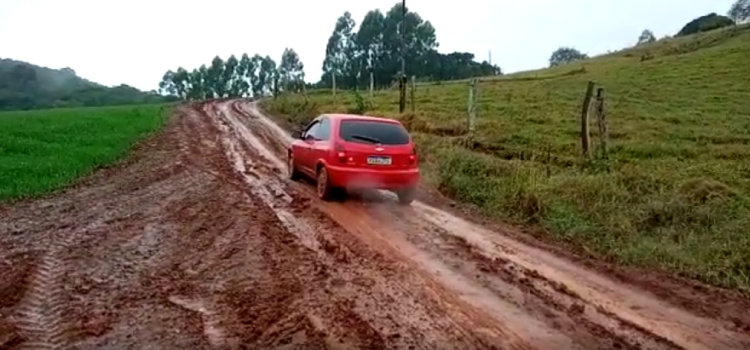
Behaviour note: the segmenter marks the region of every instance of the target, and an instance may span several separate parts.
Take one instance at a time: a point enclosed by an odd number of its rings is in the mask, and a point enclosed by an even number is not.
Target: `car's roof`
[[[363,115],[349,114],[325,114],[321,116],[328,117],[333,120],[339,120],[348,119],[368,121],[381,121],[393,123],[399,123],[396,121],[391,119],[380,117]]]

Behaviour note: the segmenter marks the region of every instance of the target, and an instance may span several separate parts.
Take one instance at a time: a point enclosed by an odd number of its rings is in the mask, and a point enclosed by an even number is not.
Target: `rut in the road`
[[[569,330],[577,337],[587,337],[579,331],[583,329],[597,338],[612,338],[621,340],[619,346],[628,345],[638,348],[750,348],[750,340],[747,333],[740,332],[730,323],[718,323],[678,309],[646,292],[636,295],[631,286],[619,286],[614,282],[541,251],[528,248],[517,242],[499,236],[418,202],[412,208],[395,210],[376,196],[376,204],[354,211],[351,204],[346,207],[321,203],[321,207],[331,217],[351,231],[361,227],[366,231],[380,227],[378,235],[387,237],[393,246],[401,238],[389,232],[398,231],[411,243],[439,257],[453,256],[449,264],[462,267],[463,274],[482,276],[479,280],[484,287],[495,291],[500,298],[511,300],[528,313],[557,314],[551,324],[558,326],[568,319],[572,321]],[[292,140],[257,109],[257,105],[238,102],[233,104],[236,112],[245,116],[254,131],[279,158],[284,157],[283,150]],[[406,254],[413,258],[420,256],[416,250]],[[459,288],[458,293],[477,293]],[[451,246],[459,248],[446,250],[446,243]],[[364,224],[370,216],[374,219],[368,224]],[[701,336],[695,337],[696,332],[702,332]],[[530,297],[537,300],[529,304]],[[436,240],[444,242],[436,245]]]
[[[749,336],[729,323],[674,306],[636,287],[622,284],[546,252],[524,244],[421,201],[408,208],[394,205],[392,196],[373,193],[343,203],[318,201],[312,186],[286,180],[284,158],[290,137],[253,105],[241,100],[194,103],[180,106],[161,134],[143,143],[120,165],[101,171],[59,195],[0,208],[0,348],[104,349],[135,348],[188,349],[294,348],[427,349],[750,349]]]
[[[354,269],[354,281],[372,281],[365,284],[369,289],[356,291],[352,296],[360,301],[375,298],[370,303],[366,302],[359,314],[369,319],[368,323],[382,324],[384,320],[376,318],[382,313],[376,305],[390,302],[377,299],[379,293],[384,293],[387,300],[401,300],[405,302],[404,298],[425,288],[425,284],[434,282],[412,274],[409,278],[410,282],[400,285],[393,279],[394,275],[392,264],[383,262],[381,258],[372,257],[372,247],[364,248],[361,244],[369,242],[358,242],[343,232],[337,235],[323,234],[322,232],[334,230],[335,224],[323,214],[308,207],[292,215],[284,208],[289,204],[277,199],[287,197],[279,180],[278,167],[259,165],[253,169],[264,169],[258,179],[250,179],[251,186],[257,187],[260,182],[268,189],[276,189],[276,195],[271,197],[260,191],[259,198],[265,198],[270,207],[276,211],[282,222],[286,222],[288,230],[310,249],[314,251],[322,261],[330,260],[326,256],[333,253],[333,259],[328,265],[330,269],[338,270],[337,265],[350,265],[349,269]],[[460,337],[469,339],[477,337],[464,330],[466,326],[451,320],[455,318],[468,322],[473,318],[479,320],[478,315],[469,315],[453,312],[450,319],[445,320],[453,324],[448,327],[442,326],[437,315],[429,317],[430,323],[422,323],[426,318],[417,316],[423,312],[416,309],[408,312],[404,309],[397,313],[381,315],[397,323],[390,327],[393,333],[400,335],[391,341],[401,340],[411,342],[412,337],[405,334],[412,328],[417,328],[419,336],[426,338],[424,346],[431,344],[438,346],[441,342],[435,340],[446,337],[424,332],[436,327],[445,327],[440,331],[444,333],[449,329],[462,332]],[[220,125],[228,121],[233,129],[224,129],[231,135],[245,136],[239,139],[247,147],[243,148],[250,154],[263,155],[267,162],[276,165],[281,163],[275,154],[258,141],[255,134],[250,134],[250,126],[241,123],[237,117],[226,117],[230,111],[227,105],[222,105],[215,113]],[[497,329],[498,333],[490,336],[499,344],[512,342],[513,337]],[[389,282],[377,276],[382,273],[372,267],[389,269]],[[351,276],[341,275],[335,278],[337,284],[349,280],[353,280]],[[244,171],[243,162],[233,161],[240,173]],[[421,288],[409,287],[412,283],[421,280]],[[316,229],[311,229],[314,225],[309,222],[312,218],[318,223]],[[370,255],[372,259],[362,260],[358,257]],[[483,343],[488,347],[492,342],[480,341],[477,345]],[[422,319],[419,325],[410,325],[418,319]],[[490,332],[491,325],[487,324],[483,328]],[[267,135],[257,137],[269,141]],[[237,155],[229,155],[229,159],[236,159]],[[456,299],[451,303],[464,304]],[[320,222],[329,222],[321,228]],[[443,308],[439,303],[432,307]],[[383,291],[378,291],[377,286],[382,286]],[[236,151],[242,147],[231,147]],[[431,287],[441,289],[437,284]],[[395,306],[404,308],[406,305]]]
[[[328,215],[348,229],[350,233],[365,241],[370,247],[391,250],[391,246],[397,245],[403,259],[411,259],[421,261],[422,266],[412,264],[418,272],[423,269],[441,271],[437,281],[455,287],[460,287],[456,291],[460,294],[473,294],[472,299],[462,297],[451,302],[461,304],[468,310],[474,307],[493,311],[494,317],[503,316],[493,322],[488,315],[475,314],[473,317],[484,320],[490,324],[504,325],[497,330],[507,345],[516,344],[520,346],[529,346],[533,344],[566,348],[575,347],[569,338],[560,334],[542,320],[536,320],[523,313],[517,306],[507,303],[503,299],[492,296],[490,292],[475,286],[474,281],[455,273],[442,262],[425,254],[422,250],[412,246],[410,242],[395,243],[404,239],[387,231],[375,229],[376,227],[385,225],[386,230],[398,228],[385,223],[394,219],[382,216],[380,223],[368,219],[375,213],[371,210],[350,210],[351,206],[358,207],[357,203],[348,203],[345,207],[335,204],[320,203],[320,208]],[[252,124],[247,127],[241,125],[237,128],[253,129],[259,139],[263,139],[270,148],[261,153],[266,154],[271,153],[270,149],[275,149],[276,157],[281,157],[279,143],[286,141],[281,137],[273,139],[273,133],[261,119],[251,113],[243,113],[242,107],[235,104],[233,109],[250,119],[244,121]],[[600,339],[589,336],[584,342],[591,344],[601,343],[604,348],[614,345],[622,347],[631,342],[620,342],[612,343],[613,336],[596,324],[592,325]],[[586,334],[578,333],[579,341],[587,338]],[[267,142],[276,142],[277,146],[273,147]],[[436,279],[428,275],[422,275],[430,280]],[[433,251],[438,256],[444,252]],[[469,271],[469,276],[476,272]],[[570,328],[578,328],[571,324]],[[414,236],[410,234],[403,238]],[[537,340],[532,340],[536,334]],[[382,239],[388,240],[385,244]],[[483,302],[476,303],[479,299]],[[561,315],[566,316],[564,311]]]

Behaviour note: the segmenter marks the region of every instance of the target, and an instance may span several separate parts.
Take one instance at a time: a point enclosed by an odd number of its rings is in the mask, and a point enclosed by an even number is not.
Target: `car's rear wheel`
[[[397,191],[396,194],[397,194],[399,203],[403,205],[408,205],[412,203],[415,199],[416,197],[416,192],[417,192],[415,187],[410,187]]]
[[[288,175],[290,179],[295,181],[300,179],[300,174],[296,168],[296,165],[293,156],[289,153],[288,160]]]
[[[323,166],[318,170],[317,179],[317,194],[320,199],[327,201],[332,200],[334,196],[335,189],[331,186],[329,177],[327,169]]]

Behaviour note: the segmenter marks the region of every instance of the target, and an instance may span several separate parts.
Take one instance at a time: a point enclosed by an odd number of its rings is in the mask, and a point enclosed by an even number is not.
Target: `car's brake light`
[[[348,159],[349,162],[353,161],[352,157],[348,157],[347,159],[347,155],[345,149],[341,144],[335,142],[334,146],[334,150],[335,150],[340,163],[346,163]]]

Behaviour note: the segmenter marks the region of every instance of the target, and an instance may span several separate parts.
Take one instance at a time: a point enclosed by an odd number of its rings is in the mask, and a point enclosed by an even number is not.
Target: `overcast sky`
[[[239,57],[242,53],[268,55],[278,61],[285,47],[291,47],[300,55],[309,81],[319,80],[326,43],[339,16],[349,10],[358,24],[367,11],[377,8],[387,12],[398,0],[210,0],[0,0],[0,57],[17,59],[52,68],[72,67],[81,77],[107,85],[128,84],[144,90],[156,89],[164,72],[182,66],[190,70],[210,61],[216,55],[226,58],[233,53]],[[450,1],[424,0],[407,0],[407,7],[435,26],[441,52],[464,51],[474,53],[479,61],[487,58],[491,50],[493,59],[506,73],[544,67],[552,51],[561,46],[571,46],[592,55],[634,44],[643,28],[651,29],[658,38],[676,33],[689,20],[713,11],[724,15],[734,0],[472,0]]]

